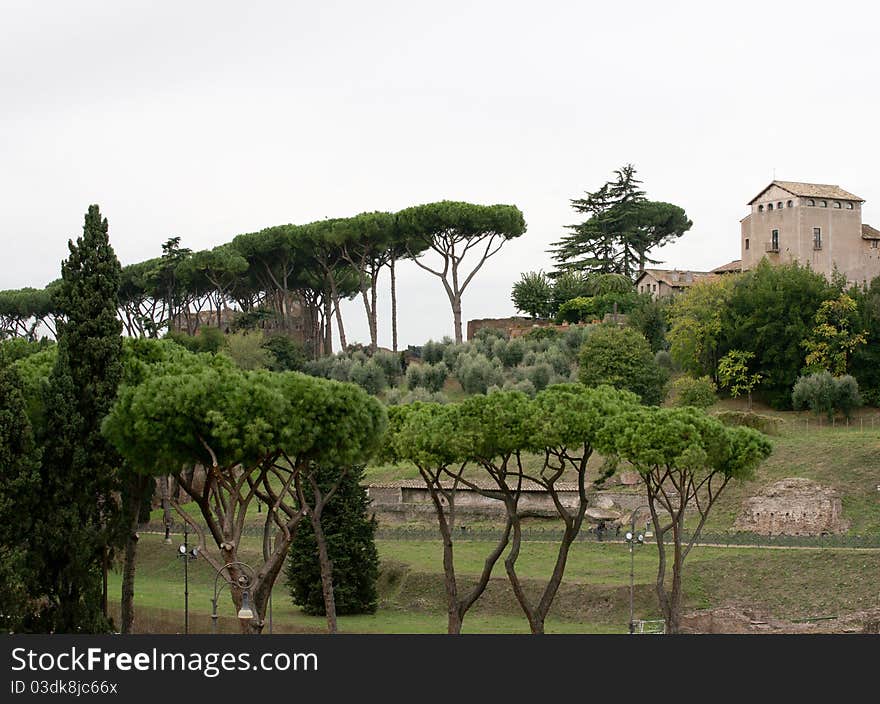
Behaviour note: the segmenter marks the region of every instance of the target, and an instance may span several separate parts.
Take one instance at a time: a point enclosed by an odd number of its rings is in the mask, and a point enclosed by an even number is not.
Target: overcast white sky
[[[739,257],[739,219],[747,213],[746,202],[773,178],[838,184],[866,199],[864,220],[880,227],[880,182],[878,4],[863,2],[656,2],[382,1],[181,2],[0,0],[0,236],[4,253],[0,289],[42,285],[58,277],[68,238],[78,236],[87,204],[98,202],[110,223],[111,241],[124,265],[160,254],[161,242],[177,234],[190,249],[207,248],[270,225],[399,208],[443,199],[515,204],[524,211],[529,231],[488,262],[464,296],[464,319],[513,315],[509,289],[521,271],[553,267],[546,250],[575,219],[568,200],[596,188],[627,162],[635,163],[649,198],[681,204],[695,224],[690,233],[659,253],[669,267],[708,269]],[[399,275],[401,344],[416,344],[452,333],[451,311],[439,281],[409,263]],[[356,300],[345,309],[349,340],[369,340],[363,312]],[[380,345],[391,346],[388,298],[380,313]]]

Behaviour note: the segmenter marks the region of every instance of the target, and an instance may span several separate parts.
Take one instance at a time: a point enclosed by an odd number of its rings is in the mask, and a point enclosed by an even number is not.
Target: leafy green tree
[[[668,203],[648,201],[640,188],[641,182],[636,178],[634,165],[629,164],[614,172],[617,178],[604,184],[598,191],[586,193],[585,198],[571,200],[575,212],[590,216],[580,224],[568,226],[570,233],[554,244],[552,252],[561,270],[624,274],[628,278],[649,263],[657,263],[647,255],[650,251],[683,235],[692,225],[682,208]]]
[[[667,319],[670,303],[668,297],[655,299],[649,294],[639,294],[634,306],[627,313],[627,324],[640,332],[648,341],[652,351],[656,353],[662,350],[666,350],[668,345],[666,337],[668,328]]]
[[[338,615],[372,613],[376,611],[378,598],[376,586],[378,578],[379,558],[374,538],[377,525],[375,517],[369,513],[369,499],[365,489],[360,483],[364,474],[363,468],[349,470],[342,479],[322,515],[322,524],[327,542],[327,549],[332,566],[335,605]],[[303,524],[290,545],[286,574],[293,602],[302,606],[306,614],[325,615],[326,610],[322,586],[321,568],[314,531],[309,524]],[[330,493],[340,474],[339,470],[318,467],[314,472],[316,480],[325,492]]]
[[[607,388],[588,389],[576,383],[551,386],[530,401],[520,392],[502,392],[466,399],[460,406],[459,432],[466,442],[466,454],[489,478],[489,489],[461,474],[457,479],[474,490],[502,501],[507,519],[502,541],[510,540],[510,547],[504,561],[505,570],[517,600],[527,619],[532,634],[543,634],[546,619],[562,581],[571,547],[580,531],[588,504],[587,469],[598,433],[610,419],[623,412],[637,407],[636,395]],[[521,549],[523,512],[520,506],[524,481],[539,486],[550,495],[563,529],[551,575],[538,594],[526,590],[517,572],[516,565]],[[575,476],[578,489],[578,504],[572,507],[565,506],[559,498],[557,483],[567,471]],[[543,464],[532,472],[523,463],[524,453],[534,453],[544,458]]]
[[[533,318],[547,318],[551,316],[553,311],[553,287],[549,278],[541,271],[521,273],[521,279],[514,284],[512,292],[512,300],[517,310],[528,314]]]
[[[33,546],[40,546],[31,559],[36,566],[32,594],[42,602],[33,629],[57,632],[102,631],[108,628],[106,576],[114,548],[120,544],[117,501],[119,456],[100,434],[101,423],[113,404],[122,372],[122,326],[117,316],[117,298],[121,268],[109,241],[107,220],[102,218],[97,205],[91,205],[86,213],[82,237],[69,244],[69,258],[62,263],[62,281],[54,296],[59,311],[57,355],[46,391],[46,421],[43,458],[38,486],[40,509],[33,522]]]
[[[579,381],[587,387],[607,385],[620,389],[628,390],[638,395],[645,404],[656,405],[663,401],[668,372],[657,364],[645,338],[634,329],[612,325],[597,326],[589,335],[580,351],[580,366]]]
[[[690,406],[700,408],[707,408],[715,404],[717,400],[716,393],[716,387],[713,381],[707,376],[696,378],[688,376],[681,376],[673,382],[672,389],[675,395],[675,406]]]
[[[856,349],[867,342],[867,331],[856,331],[855,327],[859,321],[856,301],[847,294],[841,294],[838,298],[824,301],[815,315],[815,326],[810,336],[802,343],[808,352],[805,361],[808,368],[817,369],[826,369],[834,375],[844,375],[848,371],[849,361]]]
[[[756,468],[771,452],[771,445],[764,435],[750,428],[729,428],[697,409],[642,408],[617,415],[606,422],[597,437],[596,449],[604,454],[613,454],[631,463],[639,473],[646,488],[659,556],[656,590],[669,633],[678,633],[680,628],[683,571],[686,558],[698,540],[709,514],[730,481],[749,479]],[[685,515],[688,510],[696,512],[697,522],[691,533],[685,533]],[[667,585],[668,538],[671,530],[672,583]]]
[[[850,360],[851,373],[857,381],[865,402],[875,406],[880,404],[880,277],[876,277],[868,285],[851,288],[848,293],[856,301],[857,316],[854,328],[866,331],[866,344],[856,347]]]
[[[564,303],[574,298],[583,297],[593,295],[594,290],[588,281],[589,277],[584,273],[579,271],[552,272],[553,284],[551,313],[556,316],[559,309]]]
[[[312,524],[321,557],[329,630],[336,628],[329,563],[320,523],[328,498],[310,472],[313,466],[347,467],[366,462],[381,440],[387,418],[383,406],[355,385],[332,382],[292,372],[239,371],[225,355],[193,355],[153,367],[140,384],[123,387],[103,430],[127,460],[142,467],[170,466],[178,483],[201,511],[203,522],[198,522],[174,502],[174,507],[197,535],[204,559],[234,582],[244,575],[237,566],[245,516],[255,499],[266,505],[262,558],[248,592],[256,614],[254,619],[241,625],[243,632],[261,632],[271,589],[282,568],[291,540],[304,518]],[[235,586],[230,591],[236,609],[241,608],[243,589]],[[204,481],[196,481],[195,466],[208,468]],[[216,553],[208,549],[208,539],[214,543]]]
[[[506,242],[522,235],[527,229],[521,211],[513,205],[497,205],[485,206],[453,201],[443,201],[409,208],[398,212],[396,217],[401,237],[418,250],[410,250],[414,261],[418,266],[441,280],[452,309],[455,340],[458,344],[463,341],[461,304],[465,290],[488,259],[496,254]],[[440,266],[429,266],[420,254],[430,252],[440,257]],[[463,262],[470,252],[474,263],[469,272],[463,269]]]
[[[752,393],[762,379],[762,375],[758,373],[752,373],[749,368],[755,357],[754,353],[740,350],[730,350],[720,361],[718,367],[718,375],[721,385],[729,390],[732,397],[737,398],[745,392],[748,399],[748,410],[752,410]]]
[[[717,381],[717,368],[725,341],[729,336],[726,311],[736,282],[736,277],[726,276],[697,281],[682,295],[675,298],[668,308],[669,329],[667,333],[670,355],[679,367],[694,375],[707,375]]]
[[[755,353],[755,371],[763,376],[759,389],[773,407],[788,408],[791,402],[791,390],[803,369],[805,357],[803,342],[811,333],[815,324],[815,317],[823,301],[839,297],[840,291],[827,281],[823,275],[797,263],[772,267],[765,259],[756,268],[738,276],[731,295],[724,309],[722,354],[729,350],[741,350]]]

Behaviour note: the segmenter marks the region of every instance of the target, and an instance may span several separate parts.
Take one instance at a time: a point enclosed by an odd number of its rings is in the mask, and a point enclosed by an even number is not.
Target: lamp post
[[[631,527],[625,536],[626,542],[628,543],[631,560],[630,569],[629,615],[629,634],[634,634],[634,549],[636,545],[640,546],[644,544],[645,537],[650,537],[646,530],[644,533],[636,533],[635,527],[636,517],[639,511],[643,508],[651,508],[647,505],[642,505],[635,508],[631,515]]]
[[[247,564],[239,561],[228,563],[216,571],[212,604],[212,633],[217,634],[218,606],[218,597],[220,592],[225,586],[236,587],[242,589],[242,604],[237,614],[238,619],[251,619],[255,616],[250,604],[249,592],[255,580],[254,570]],[[239,567],[243,572],[234,582],[222,574],[231,567]],[[222,575],[225,584],[218,586],[219,580]]]
[[[188,524],[184,523],[184,544],[179,546],[178,551],[178,558],[182,559],[184,564],[185,592],[185,634],[188,634],[188,565],[191,560],[197,559],[199,553],[198,546],[194,547],[190,550],[188,544]]]

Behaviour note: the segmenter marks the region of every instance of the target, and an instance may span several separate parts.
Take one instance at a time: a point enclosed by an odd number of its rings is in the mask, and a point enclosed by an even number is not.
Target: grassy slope
[[[688,608],[738,604],[767,610],[779,617],[796,618],[836,615],[880,605],[876,583],[865,576],[880,573],[880,552],[699,548],[695,548],[688,560],[685,577]],[[439,541],[378,541],[383,568],[380,583],[380,610],[373,616],[340,617],[340,630],[345,632],[438,633],[446,631]],[[577,543],[573,549],[565,579],[548,622],[548,632],[622,632],[628,619],[629,553],[623,544]],[[139,546],[136,604],[139,631],[182,632],[183,618],[183,564],[175,557],[177,544],[165,545],[159,535],[144,535]],[[499,565],[487,592],[466,620],[466,632],[525,633],[528,628]],[[209,632],[213,576],[205,561],[190,563],[191,632]],[[636,617],[653,617],[658,614],[653,586],[656,565],[656,548],[648,545],[635,552]],[[321,632],[326,624],[322,618],[305,616],[291,604],[282,580],[276,586],[274,602],[275,632]],[[551,543],[526,543],[518,566],[530,592],[535,595],[552,568],[556,548]],[[471,581],[480,569],[490,543],[463,541],[456,544],[456,566],[463,584]],[[231,603],[225,591],[220,598],[221,630],[234,631],[238,624],[231,617]],[[247,561],[256,558],[255,542],[249,541],[242,557]],[[119,594],[119,574],[111,575],[111,594]]]

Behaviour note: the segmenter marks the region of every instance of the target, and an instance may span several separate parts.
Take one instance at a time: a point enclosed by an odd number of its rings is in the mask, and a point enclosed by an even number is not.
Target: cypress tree
[[[33,558],[38,567],[32,593],[42,595],[43,608],[32,625],[34,630],[57,632],[99,632],[109,629],[106,604],[106,575],[114,547],[119,541],[119,509],[113,494],[119,487],[118,476],[119,458],[100,433],[101,424],[113,403],[122,371],[122,325],[116,314],[121,267],[109,242],[107,221],[101,217],[98,205],[91,205],[86,213],[82,237],[68,244],[70,255],[62,264],[62,279],[56,294],[58,354],[46,391],[46,423],[43,461],[40,474],[40,510],[34,528]]]
[[[374,613],[377,607],[378,553],[375,544],[376,519],[368,514],[369,499],[360,482],[363,476],[363,468],[355,468],[346,474],[322,513],[321,524],[328,546],[329,557],[332,563],[333,591],[337,615]],[[302,521],[290,548],[286,574],[292,600],[309,615],[325,615],[325,608],[317,544],[311,522]],[[339,475],[339,469],[319,467],[315,470],[319,486],[324,491],[330,490]]]
[[[27,575],[29,564],[25,547],[30,525],[29,520],[37,508],[33,499],[33,491],[38,478],[40,453],[35,443],[19,376],[13,367],[4,364],[4,359],[0,358],[0,585],[0,627],[6,632],[16,631],[28,610]]]

